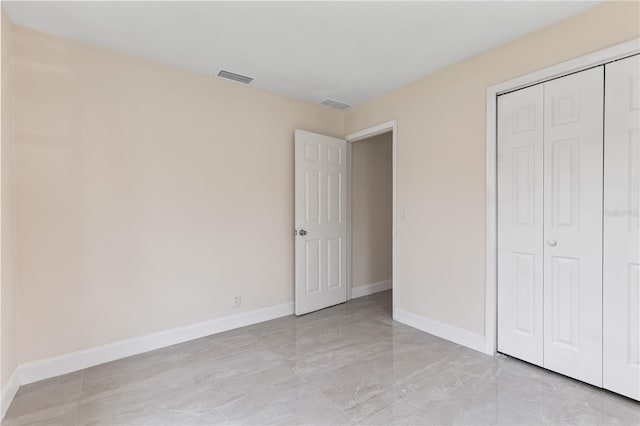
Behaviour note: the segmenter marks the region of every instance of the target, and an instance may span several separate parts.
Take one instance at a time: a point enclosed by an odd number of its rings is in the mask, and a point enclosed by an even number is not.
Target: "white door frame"
[[[388,132],[392,133],[392,229],[392,315],[395,320],[396,316],[397,288],[396,249],[397,233],[397,120],[393,120],[352,133],[346,136],[347,146],[347,228],[348,235],[347,238],[347,279],[348,283],[347,298],[348,300],[352,298],[352,211],[352,195],[351,191],[352,169],[352,143],[376,136]]]
[[[625,42],[543,69],[488,87],[487,94],[486,177],[486,224],[485,247],[486,253],[485,276],[485,352],[492,355],[496,353],[497,333],[497,184],[497,96],[512,91],[610,62],[640,53],[640,38]]]

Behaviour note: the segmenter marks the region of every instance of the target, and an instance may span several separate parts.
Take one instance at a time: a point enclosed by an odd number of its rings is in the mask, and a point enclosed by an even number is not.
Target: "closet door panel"
[[[604,67],[598,67],[544,83],[544,324],[544,367],[598,386],[602,386],[602,247],[603,111]]]
[[[543,260],[542,254],[543,222],[542,198],[543,174],[543,85],[537,85],[498,97],[498,303],[498,350],[502,352],[538,365],[543,364],[543,340],[542,274]]]
[[[640,235],[638,219],[640,205],[640,56],[636,56],[606,65],[605,122],[604,195],[604,287],[603,302],[604,316],[603,387],[640,401],[640,287],[639,277],[640,265]]]

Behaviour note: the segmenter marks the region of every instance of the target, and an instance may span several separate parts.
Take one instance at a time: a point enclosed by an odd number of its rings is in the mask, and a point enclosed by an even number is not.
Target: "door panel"
[[[580,267],[578,258],[571,258],[567,257],[553,256],[551,259],[551,274],[552,280],[548,287],[551,291],[552,306],[551,307],[552,341],[557,345],[563,345],[574,349],[579,350],[579,272]]]
[[[598,386],[602,386],[602,259],[603,101],[604,67],[598,67],[544,83],[544,326],[544,367]]]
[[[538,365],[543,365],[543,247],[542,243],[543,235],[543,85],[537,85],[498,97],[498,301],[498,350],[502,352]]]
[[[638,228],[640,184],[640,106],[638,100],[640,93],[640,55],[606,65],[605,121],[604,200],[605,205],[604,230],[604,328],[603,375],[604,387],[640,401],[640,301],[639,280],[640,258],[640,233]]]
[[[347,172],[346,157],[346,141],[300,130],[295,130],[295,224],[296,228],[295,247],[295,313],[299,315],[344,302],[347,298],[346,277],[346,241],[347,237],[346,216],[346,176]]]

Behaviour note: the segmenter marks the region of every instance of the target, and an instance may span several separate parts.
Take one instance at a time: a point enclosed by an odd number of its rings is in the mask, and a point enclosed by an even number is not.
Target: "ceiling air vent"
[[[222,70],[221,69],[217,75],[217,76],[223,78],[247,84],[251,83],[253,80],[253,78],[234,73],[228,71]]]
[[[338,109],[343,110],[348,108],[352,106],[350,105],[336,100],[330,99],[325,99],[325,100],[321,102],[321,104],[327,106]]]

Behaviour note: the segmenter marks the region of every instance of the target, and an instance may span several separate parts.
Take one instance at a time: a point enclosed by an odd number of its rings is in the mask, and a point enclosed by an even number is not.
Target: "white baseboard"
[[[9,378],[7,382],[2,388],[0,403],[0,421],[3,419],[20,386],[19,380],[18,367],[13,372]]]
[[[281,317],[290,315],[294,313],[294,303],[287,303],[194,324],[91,348],[23,364],[18,367],[18,383],[22,385],[69,373],[112,361],[180,343],[222,332]]]
[[[427,318],[398,308],[396,312],[395,320],[402,323],[425,332],[486,354],[494,355],[492,353],[488,353],[485,341],[485,336],[448,324]]]
[[[379,292],[388,290],[392,289],[392,280],[386,280],[370,284],[352,287],[351,295],[351,299],[365,296]]]

